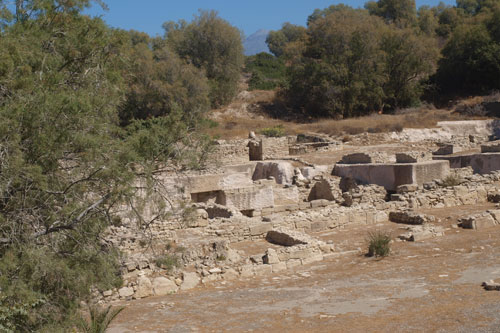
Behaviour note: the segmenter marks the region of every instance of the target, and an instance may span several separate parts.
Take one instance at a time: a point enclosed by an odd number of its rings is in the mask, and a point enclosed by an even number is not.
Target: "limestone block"
[[[106,290],[108,291],[104,291],[103,294],[104,297],[109,297],[113,295],[113,291],[111,290]]]
[[[471,229],[478,230],[497,225],[496,224],[495,220],[490,213],[485,213],[483,214],[478,214],[472,215],[459,219],[460,226],[463,228],[467,229]]]
[[[254,276],[254,265],[250,264],[249,265],[245,265],[240,268],[240,273],[241,277],[250,277]]]
[[[500,224],[500,210],[489,210],[488,212],[494,219],[497,225]]]
[[[129,287],[122,287],[124,288],[120,288],[118,291],[120,298],[124,298],[132,296],[134,293],[134,292],[133,288]]]
[[[266,223],[262,223],[264,224],[255,225],[250,227],[250,235],[253,236],[257,236],[265,234],[272,230],[272,224]]]
[[[134,295],[134,297],[138,299],[141,298],[147,297],[153,295],[153,287],[151,282],[150,279],[144,276],[140,276],[137,282],[137,289]]]
[[[233,280],[238,278],[239,277],[239,273],[234,269],[233,268],[229,268],[222,274],[222,278],[226,280]]]
[[[287,269],[287,264],[284,262],[280,262],[278,263],[272,264],[272,271],[273,273],[283,271]]]
[[[263,257],[263,263],[266,264],[275,264],[280,262],[278,255],[275,249],[269,248],[266,252],[266,253]]]
[[[187,290],[191,289],[195,287],[199,284],[200,280],[199,276],[196,273],[192,272],[186,273],[188,272],[184,272],[183,275],[183,281],[180,287],[181,290]]]
[[[276,183],[286,185],[292,185],[295,172],[294,173],[294,168],[291,163],[287,162],[277,161],[270,161],[268,162],[258,162],[255,169],[252,179],[255,180],[266,179],[270,177],[275,177]]]
[[[270,265],[257,265],[254,267],[254,271],[256,276],[260,276],[267,275],[272,273],[272,266]]]
[[[345,164],[364,164],[373,163],[371,155],[366,153],[354,153],[352,154],[344,155],[341,160],[340,163]]]
[[[153,286],[154,294],[158,296],[163,296],[171,294],[177,292],[178,288],[175,282],[165,277],[158,277],[153,280]]]
[[[500,152],[500,140],[496,140],[496,141],[489,142],[481,145],[481,153],[495,153]]]
[[[317,232],[322,231],[327,229],[327,222],[325,221],[319,221],[311,223],[311,231],[313,232]]]
[[[317,166],[309,167],[305,167],[301,169],[301,172],[303,176],[307,179],[311,180],[316,176],[326,174],[328,173],[328,166],[326,165],[315,165]]]
[[[303,233],[297,232],[299,231],[288,230],[284,228],[279,228],[279,229],[267,231],[266,240],[274,244],[285,246],[292,246],[302,244],[307,244],[312,242],[313,240],[311,237]]]
[[[302,265],[302,263],[300,259],[291,259],[286,262],[287,269],[289,269]]]
[[[449,155],[460,152],[462,149],[459,147],[455,145],[446,143],[441,143],[440,145],[439,143],[439,148],[437,150],[433,152],[433,155]]]
[[[427,215],[423,214],[419,214],[411,211],[399,211],[395,212],[390,212],[389,215],[389,220],[392,222],[405,224],[420,225],[421,225],[428,222],[432,222],[436,219],[432,216]]]
[[[329,205],[330,203],[330,201],[323,199],[318,199],[320,200],[315,200],[311,201],[311,208],[316,208],[325,207]]]
[[[406,193],[416,192],[418,189],[418,185],[416,184],[405,184],[397,187],[397,193],[401,194]]]
[[[396,153],[396,163],[420,163],[420,162],[432,160],[432,156],[428,153],[426,152],[410,151],[408,152]]]
[[[429,225],[424,225],[420,226],[408,227],[409,232],[406,233],[399,236],[400,239],[408,241],[420,241],[431,238],[442,236],[444,235],[444,229],[441,227]]]
[[[311,256],[312,256],[312,250],[308,248],[304,249],[300,249],[296,250],[290,252],[290,259],[305,259]]]
[[[273,195],[274,205],[295,205],[299,203],[299,192],[297,186],[287,186],[277,185],[273,187]]]
[[[323,259],[323,255],[320,251],[320,253],[315,253],[310,256],[306,258],[302,259],[302,265],[304,265],[315,262],[324,260]]]

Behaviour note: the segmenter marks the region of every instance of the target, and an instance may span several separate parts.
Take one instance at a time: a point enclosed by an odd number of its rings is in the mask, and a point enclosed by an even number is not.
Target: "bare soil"
[[[456,228],[457,217],[467,214],[484,211],[493,207],[490,203],[483,206],[469,206],[424,211],[439,218],[446,229],[445,236],[418,242],[393,242],[391,256],[382,259],[366,257],[363,253],[366,248],[366,236],[368,231],[377,229],[391,232],[394,238],[402,232],[402,226],[390,222],[369,226],[361,225],[315,234],[320,239],[334,241],[339,251],[362,250],[341,255],[334,255],[319,262],[280,273],[247,279],[201,286],[194,290],[164,297],[155,297],[123,303],[126,307],[115,320],[107,332],[113,332],[290,332],[500,332],[500,292],[484,290],[481,286],[482,281],[500,278],[500,227],[475,231]],[[237,247],[251,254],[262,253],[268,245],[264,241],[250,244],[239,243]]]

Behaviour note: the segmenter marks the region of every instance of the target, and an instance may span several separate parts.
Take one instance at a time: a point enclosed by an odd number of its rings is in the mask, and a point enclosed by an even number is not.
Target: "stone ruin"
[[[105,239],[117,246],[126,256],[122,269],[124,285],[119,289],[95,291],[96,298],[103,302],[168,294],[191,289],[201,284],[270,274],[342,254],[342,250],[334,244],[324,242],[310,234],[346,227],[350,225],[371,225],[390,221],[403,225],[404,232],[399,238],[406,241],[418,241],[444,235],[444,230],[433,217],[415,211],[419,209],[454,207],[500,201],[498,183],[500,176],[500,142],[489,142],[481,145],[481,153],[456,157],[439,156],[429,151],[403,151],[393,154],[360,152],[346,155],[335,165],[313,165],[301,160],[299,154],[315,151],[323,152],[338,151],[342,146],[335,141],[318,136],[303,135],[295,138],[252,138],[244,140],[218,141],[215,147],[216,164],[206,170],[179,174],[163,174],[158,178],[172,205],[172,213],[166,220],[156,220],[144,227],[136,224],[133,218],[124,216],[122,225],[110,227]],[[500,222],[500,212],[491,209],[483,214],[463,217],[460,221],[462,227],[476,229],[497,226]],[[235,249],[235,244],[248,241],[259,242],[265,246],[258,255],[247,255],[244,251]],[[459,184],[447,186],[445,180],[450,175],[461,180]]]

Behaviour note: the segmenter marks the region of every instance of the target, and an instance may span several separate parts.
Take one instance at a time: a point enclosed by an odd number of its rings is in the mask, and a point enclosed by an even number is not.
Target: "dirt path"
[[[156,297],[125,303],[126,307],[113,324],[108,332],[217,332],[221,331],[240,332],[425,332],[500,332],[500,292],[486,291],[480,286],[482,281],[500,278],[500,227],[479,231],[453,229],[449,226],[455,222],[455,216],[447,209],[434,211],[438,217],[452,216],[441,223],[447,227],[446,236],[416,243],[398,242],[393,243],[393,253],[390,257],[380,260],[368,258],[360,254],[332,257],[318,263],[277,274],[199,288],[192,291],[166,297]],[[390,223],[376,226],[358,226],[323,235],[322,238],[342,239],[348,236],[351,244],[362,244],[366,229],[380,228],[390,230],[396,235],[400,226]],[[481,211],[486,207],[467,207],[468,212]]]

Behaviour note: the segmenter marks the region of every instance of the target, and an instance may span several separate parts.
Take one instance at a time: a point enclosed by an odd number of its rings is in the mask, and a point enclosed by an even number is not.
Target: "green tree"
[[[306,28],[287,22],[283,24],[281,29],[277,31],[271,31],[267,37],[266,42],[270,50],[276,57],[280,57],[291,58],[293,54],[296,54],[294,48],[299,47],[300,49],[307,37]]]
[[[431,7],[427,6],[420,6],[417,13],[418,19],[418,26],[420,30],[425,34],[429,36],[434,36],[438,27],[438,18],[435,11]]]
[[[201,11],[190,24],[182,21],[178,23],[167,22],[163,26],[166,32],[167,43],[181,58],[190,62],[196,67],[204,70],[209,81],[210,89],[210,98],[212,106],[216,107],[229,103],[237,91],[237,85],[244,63],[243,49],[240,31],[218,16],[215,11]]]
[[[381,88],[383,77],[381,62],[383,56],[379,48],[380,36],[378,32],[383,25],[380,19],[369,15],[363,11],[344,10],[346,11],[336,11],[311,23],[308,30],[309,40],[302,58],[296,60],[288,69],[288,85],[284,92],[285,97],[295,107],[314,116],[330,116],[351,117],[370,111],[379,109],[382,104],[383,92]]]
[[[436,41],[434,38],[418,35],[411,29],[386,29],[382,36],[381,49],[384,53],[384,61],[385,67],[384,71],[386,78],[383,85],[384,95],[384,103],[386,108],[393,109],[404,107],[414,104],[418,101],[423,91],[422,82],[428,79],[429,76],[435,72],[435,68],[439,53]]]
[[[416,22],[416,9],[415,0],[380,0],[376,2],[374,1],[366,2],[365,7],[369,11],[371,15],[375,15],[384,18],[386,22],[393,23],[398,26],[406,27],[412,25]]]
[[[209,88],[208,81],[203,71],[179,58],[177,54],[169,50],[168,46],[161,41],[153,42],[148,35],[129,32],[130,41],[127,48],[122,48],[122,54],[126,59],[123,70],[125,74],[127,89],[126,98],[120,109],[120,117],[122,124],[127,124],[134,119],[145,119],[168,115],[174,108],[179,107],[184,113],[185,121],[203,117],[204,113],[209,107]]]
[[[29,9],[17,22],[13,13],[5,12],[0,35],[0,319],[0,331],[30,332],[37,331],[69,331],[68,324],[78,308],[80,301],[88,299],[92,285],[102,290],[120,285],[119,253],[102,238],[107,226],[121,222],[117,209],[141,199],[134,184],[143,176],[152,181],[152,173],[159,163],[174,163],[180,160],[190,163],[195,154],[190,152],[195,131],[194,125],[185,121],[183,111],[174,107],[167,116],[134,121],[125,129],[119,127],[118,111],[127,90],[122,52],[128,45],[122,34],[110,29],[100,20],[81,15],[81,11],[90,1],[70,1],[24,1],[23,10]],[[160,219],[166,215],[165,207],[159,205],[156,214]],[[133,38],[139,46],[145,38],[136,33]],[[7,8],[2,0],[0,7]]]
[[[253,90],[255,89],[270,90],[275,88],[284,80],[285,74],[285,65],[282,59],[276,57],[268,53],[263,52],[256,55],[247,57],[246,62],[245,70],[252,75],[249,82],[249,89]]]
[[[484,24],[475,24],[473,25],[463,25],[458,27],[447,43],[442,51],[442,58],[439,62],[439,67],[435,78],[442,92],[464,94],[483,93],[493,89],[500,89],[500,43],[493,38],[488,29]],[[494,27],[498,27],[498,21],[496,24],[490,25],[490,30]]]

